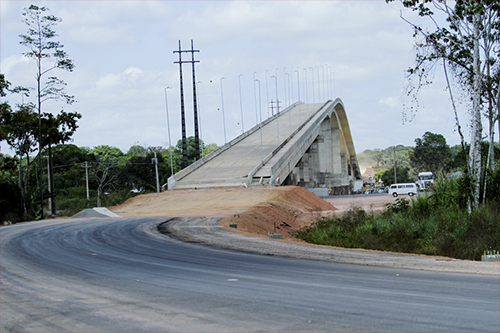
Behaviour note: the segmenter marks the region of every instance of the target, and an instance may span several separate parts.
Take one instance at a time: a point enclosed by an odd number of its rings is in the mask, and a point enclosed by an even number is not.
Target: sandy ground
[[[438,257],[403,254],[354,249],[345,249],[311,245],[294,238],[291,233],[301,227],[313,223],[318,217],[344,213],[353,207],[359,207],[367,211],[376,211],[384,209],[387,203],[394,203],[396,199],[388,195],[361,195],[330,197],[323,200],[305,189],[298,187],[286,187],[266,188],[248,188],[172,191],[143,195],[127,200],[124,204],[108,208],[122,217],[161,216],[177,218],[167,225],[170,233],[179,238],[189,241],[221,247],[259,253],[358,264],[443,271],[488,274],[500,274],[500,262],[490,263],[469,261]],[[280,233],[284,240],[269,240],[269,233]]]

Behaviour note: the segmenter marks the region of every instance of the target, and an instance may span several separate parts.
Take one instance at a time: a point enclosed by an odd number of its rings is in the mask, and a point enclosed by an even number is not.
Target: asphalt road
[[[153,218],[133,219],[56,220],[19,224],[1,228],[1,266],[0,323],[2,332],[251,332],[259,331],[276,332],[315,331],[338,332],[500,332],[500,283],[499,276],[434,272],[365,266],[269,256],[217,249],[172,239],[157,232],[157,225],[166,219]]]

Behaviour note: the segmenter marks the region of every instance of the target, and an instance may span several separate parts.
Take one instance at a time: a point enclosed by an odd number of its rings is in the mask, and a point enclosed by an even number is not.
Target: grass
[[[349,248],[359,248],[408,253],[445,256],[459,259],[480,260],[481,256],[485,250],[500,250],[500,218],[498,201],[483,205],[478,209],[469,214],[462,205],[464,198],[458,194],[450,195],[447,202],[444,190],[437,190],[438,195],[430,196],[421,195],[410,200],[400,198],[393,204],[389,204],[384,212],[376,214],[372,212],[368,213],[358,207],[352,207],[345,215],[334,217],[318,219],[313,225],[302,228],[295,233],[295,237],[313,244],[335,246]],[[454,186],[460,192],[460,184],[451,185],[445,184],[449,187]]]

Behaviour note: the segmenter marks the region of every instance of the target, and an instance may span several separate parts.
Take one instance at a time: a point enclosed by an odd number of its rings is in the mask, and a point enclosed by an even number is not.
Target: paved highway
[[[157,225],[166,219],[153,218],[133,219],[106,219],[56,220],[19,224],[1,228],[1,297],[0,320],[2,332],[196,332],[253,332],[257,331],[278,332],[311,331],[342,332],[382,331],[387,332],[500,332],[500,282],[498,276],[471,274],[444,273],[344,264],[260,255],[217,249],[172,239],[157,232]]]

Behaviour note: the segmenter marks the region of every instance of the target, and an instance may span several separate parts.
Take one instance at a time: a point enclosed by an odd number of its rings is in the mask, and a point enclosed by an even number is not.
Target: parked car
[[[370,194],[374,193],[375,190],[373,189],[367,189],[364,193],[366,194]]]
[[[377,193],[386,193],[385,188],[378,188],[377,191]]]

